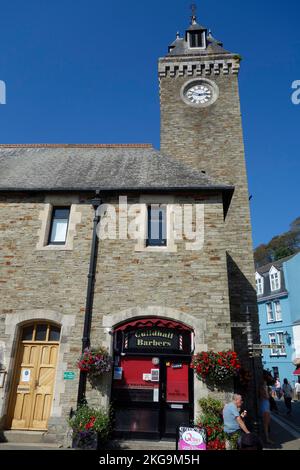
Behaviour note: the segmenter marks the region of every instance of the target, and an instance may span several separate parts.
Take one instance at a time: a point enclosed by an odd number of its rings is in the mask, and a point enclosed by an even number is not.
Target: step
[[[164,441],[166,440],[158,441],[154,441],[148,440],[150,441],[140,440],[112,440],[109,447],[112,449],[133,450],[157,450],[161,451],[168,450],[176,450],[176,444],[175,440],[173,441]]]
[[[22,443],[43,444],[44,442],[44,437],[47,433],[44,431],[32,431],[12,430],[6,430],[1,432],[2,435],[2,439],[4,436],[4,442],[15,443]]]

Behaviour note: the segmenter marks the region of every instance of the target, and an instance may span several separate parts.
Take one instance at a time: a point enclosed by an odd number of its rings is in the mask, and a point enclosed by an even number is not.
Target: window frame
[[[71,206],[60,206],[56,205],[52,207],[50,224],[48,236],[48,241],[47,246],[62,246],[66,245],[67,241],[69,225],[70,224]],[[52,232],[53,228],[54,220],[59,220],[59,218],[55,218],[54,215],[56,210],[68,210],[68,219],[67,223],[65,240],[62,242],[55,242],[51,241]],[[60,219],[63,220],[65,219]]]
[[[197,50],[202,50],[206,48],[206,32],[202,30],[203,31],[199,31],[195,30],[193,31],[189,31],[188,34],[188,45],[190,49]],[[198,41],[198,45],[193,46],[192,43],[192,38],[195,38],[195,45]],[[199,40],[196,40],[197,36],[200,38],[201,44],[200,46],[199,44]]]
[[[264,280],[263,276],[262,276],[258,273],[256,273],[256,291],[257,295],[263,295],[264,291]]]
[[[268,335],[269,339],[269,343],[270,345],[275,344],[282,344],[283,346],[283,348],[274,348],[270,349],[270,356],[287,356],[286,347],[285,348],[284,337],[284,332],[282,331],[277,331],[275,332],[269,332]],[[280,342],[279,337],[279,335],[282,335],[282,338],[283,342]],[[271,337],[276,341],[273,343],[272,344]]]
[[[276,333],[272,332],[271,332],[269,333],[268,334],[269,339],[269,343],[270,345],[275,344],[276,346]],[[279,354],[275,351],[279,351],[275,348],[271,348],[273,349],[270,349],[270,355],[272,356],[276,356]],[[272,336],[274,340],[274,343],[272,342],[271,337]]]
[[[277,291],[281,289],[281,280],[280,271],[278,270],[273,266],[270,270],[269,272],[270,286],[271,292],[273,292]]]
[[[151,204],[147,204],[147,230],[146,247],[167,247],[168,243],[168,237],[167,226],[168,222],[167,209],[167,205],[163,203],[155,203]],[[153,219],[151,219],[151,210],[156,208],[160,209],[159,210],[159,239],[151,239],[151,222],[153,222]],[[163,209],[164,217],[161,217],[162,213],[161,209]],[[163,222],[165,222],[165,230],[163,228]],[[163,238],[163,233],[165,232],[165,238]]]
[[[61,325],[56,324],[52,322],[40,320],[41,321],[36,321],[32,323],[28,323],[22,326],[20,333],[22,343],[32,343],[53,344],[59,344],[61,340],[61,333],[62,329]],[[46,333],[45,338],[44,340],[40,340],[36,338],[37,334],[37,330],[39,326],[45,326],[46,328]],[[52,329],[58,329],[59,331],[59,339],[57,340],[52,340],[51,341],[50,336]],[[24,339],[24,330],[27,328],[32,328],[32,334],[31,339]]]
[[[276,334],[277,344],[282,344],[283,346],[283,348],[278,350],[280,351],[279,354],[281,356],[286,356],[287,354],[285,345],[284,336],[284,332],[282,331],[276,331]],[[282,335],[282,342],[280,341],[279,340],[279,335]]]
[[[273,300],[274,307],[275,317],[275,321],[278,322],[282,321],[282,311],[281,304],[280,300],[275,300],[274,302]],[[278,308],[277,310],[276,306],[279,305],[280,319],[277,314],[278,314]]]
[[[273,323],[275,322],[275,318],[273,308],[272,302],[267,302],[266,305],[267,321],[267,323]],[[272,315],[272,317],[270,320],[269,315],[268,306],[270,306],[270,311]]]

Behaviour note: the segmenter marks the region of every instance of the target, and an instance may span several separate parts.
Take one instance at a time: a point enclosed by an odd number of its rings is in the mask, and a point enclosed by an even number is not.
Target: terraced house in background
[[[78,396],[85,394],[90,405],[107,407],[113,400],[116,433],[121,436],[156,438],[175,435],[177,425],[191,421],[198,414],[198,400],[211,394],[225,400],[232,390],[213,392],[195,377],[190,366],[192,353],[209,350],[218,351],[235,349],[245,365],[249,364],[247,340],[231,323],[245,321],[245,311],[251,312],[255,343],[259,335],[250,216],[238,86],[239,56],[226,50],[194,16],[183,37],[179,34],[159,62],[161,129],[161,148],[158,152],[149,145],[2,145],[0,151],[1,270],[0,325],[1,364],[7,379],[0,391],[1,424],[3,429],[46,431],[48,439],[66,443],[68,417],[71,409],[76,409]],[[139,241],[120,236],[97,240],[96,229],[99,220],[97,210],[102,201],[120,213],[119,196],[127,197],[128,209],[138,204],[143,235]],[[116,370],[96,387],[81,382],[76,364],[82,348],[82,340],[93,347],[106,346],[113,357]],[[203,242],[198,249],[187,249],[187,239],[172,239],[175,207],[187,206],[203,214]],[[256,370],[259,374],[260,359],[256,358]]]
[[[262,343],[279,345],[282,344],[282,348],[275,347],[271,349],[263,351],[263,362],[264,368],[269,370],[282,381],[286,377],[292,385],[300,378],[300,293],[299,289],[300,283],[300,253],[299,253],[258,268],[256,274],[257,295],[259,311],[260,331]]]

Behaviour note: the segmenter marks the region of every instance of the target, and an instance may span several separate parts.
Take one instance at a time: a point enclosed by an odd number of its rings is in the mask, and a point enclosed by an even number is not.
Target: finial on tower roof
[[[176,34],[176,39],[180,39],[180,34],[178,30]]]
[[[196,4],[192,4],[191,7],[192,15],[191,20],[191,24],[193,25],[197,23],[197,15],[196,17],[197,11],[197,6]]]

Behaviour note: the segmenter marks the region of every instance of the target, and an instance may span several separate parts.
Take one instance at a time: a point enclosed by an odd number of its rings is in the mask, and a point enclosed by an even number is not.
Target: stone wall
[[[11,383],[11,375],[17,348],[19,327],[26,322],[37,319],[54,321],[62,325],[60,352],[48,437],[66,443],[68,439],[66,423],[71,407],[75,408],[78,389],[78,374],[76,362],[81,350],[92,228],[93,210],[86,197],[81,195],[46,196],[22,194],[13,196],[1,196],[0,207],[1,259],[0,340],[4,346],[4,363],[9,372],[5,388],[1,390],[1,416],[5,417]],[[221,195],[208,193],[200,195],[172,195],[172,201],[176,203],[199,204],[204,205],[204,248],[200,251],[187,251],[185,246],[186,240],[178,241],[176,252],[158,251],[136,251],[136,240],[100,240],[97,266],[91,339],[92,346],[105,345],[112,351],[112,338],[110,331],[115,324],[133,317],[153,315],[165,317],[185,322],[195,329],[196,350],[231,348],[231,338],[227,272],[226,245],[224,230],[223,206]],[[72,223],[72,246],[65,250],[61,248],[48,250],[40,245],[42,226],[46,227],[47,204],[62,204],[73,203],[72,210],[75,218]],[[87,397],[91,405],[107,404],[110,390],[110,377],[95,390],[88,384]],[[196,380],[195,387],[195,405],[200,397],[207,395],[207,389]],[[63,381],[63,372],[67,370],[76,372],[76,381]],[[140,197],[131,197],[129,205],[140,201]],[[117,204],[117,198],[104,201]]]

